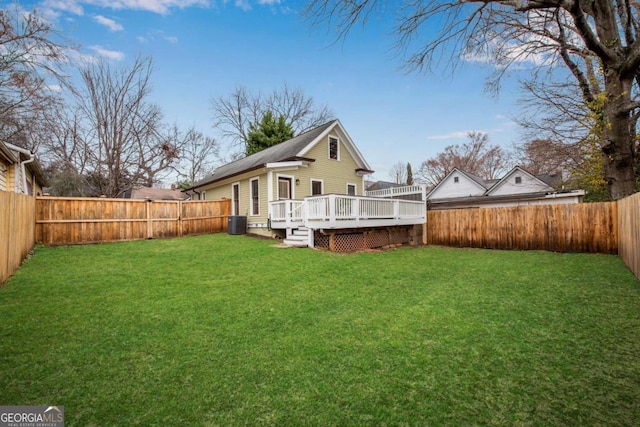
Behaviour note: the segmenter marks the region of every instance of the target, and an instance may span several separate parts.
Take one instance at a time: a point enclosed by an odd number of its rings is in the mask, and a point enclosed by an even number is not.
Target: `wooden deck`
[[[303,200],[287,200],[273,201],[269,203],[269,211],[272,229],[289,229],[303,227],[311,229],[337,229],[378,227],[423,224],[426,220],[426,202],[395,199],[342,195],[334,194],[329,194],[308,197]]]

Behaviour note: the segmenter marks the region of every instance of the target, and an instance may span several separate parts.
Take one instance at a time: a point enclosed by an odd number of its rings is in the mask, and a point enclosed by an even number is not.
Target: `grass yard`
[[[634,425],[640,418],[640,283],[616,256],[456,249],[437,247],[405,248],[384,252],[343,255],[307,250],[274,248],[272,241],[220,234],[180,239],[37,249],[36,253],[0,290],[0,405],[65,405],[66,426],[151,425],[470,425]]]

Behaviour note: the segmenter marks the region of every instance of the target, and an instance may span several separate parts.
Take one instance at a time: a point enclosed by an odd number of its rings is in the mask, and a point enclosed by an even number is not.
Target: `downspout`
[[[26,169],[25,165],[34,161],[36,156],[30,151],[20,147],[14,145],[9,143],[4,144],[10,149],[30,156],[31,157],[23,162],[20,162],[20,166],[21,170],[23,184],[22,189],[22,193],[28,194],[27,189],[27,182]],[[18,180],[16,180],[15,185],[18,191]]]

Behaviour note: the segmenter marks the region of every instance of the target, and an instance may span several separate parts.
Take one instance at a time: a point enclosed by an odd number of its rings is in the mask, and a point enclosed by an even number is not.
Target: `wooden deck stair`
[[[289,229],[286,230],[286,237],[283,241],[284,244],[289,246],[296,247],[308,247],[310,242],[309,237],[312,231],[305,227],[299,227],[301,228]]]

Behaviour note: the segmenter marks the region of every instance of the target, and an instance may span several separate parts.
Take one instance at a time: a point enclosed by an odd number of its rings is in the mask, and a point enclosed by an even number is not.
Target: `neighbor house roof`
[[[479,205],[490,204],[498,202],[513,202],[533,200],[569,198],[577,197],[581,200],[585,194],[585,190],[563,190],[556,192],[537,192],[499,195],[489,196],[485,195],[479,196],[473,196],[449,198],[432,199],[427,201],[429,209],[450,209],[462,207],[469,207],[469,205]]]
[[[537,180],[543,188],[542,192],[543,191],[554,191],[553,187],[539,177],[532,174],[519,166],[515,166],[515,167],[505,174],[499,181],[495,183],[487,190],[486,195],[494,195],[501,186],[505,183],[515,174],[522,174],[526,175],[535,182]]]
[[[26,167],[32,174],[41,187],[45,187],[49,184],[44,174],[40,164],[34,154],[28,155],[22,151],[27,150],[12,144],[0,141],[0,154],[9,161],[16,164],[29,160],[33,155],[33,161],[25,164]]]
[[[136,187],[131,190],[130,198],[133,199],[165,200],[183,200],[189,197],[180,190],[159,188],[141,187]]]
[[[314,159],[304,157],[310,146],[314,145],[332,129],[337,126],[341,128],[355,154],[354,156],[362,171],[372,172],[364,159],[350,140],[339,121],[336,119],[301,134],[291,139],[246,157],[219,167],[212,174],[197,182],[187,191],[253,170],[264,167],[269,163],[299,160],[304,160],[312,163]]]
[[[383,181],[374,181],[376,182],[367,181],[366,190],[369,191],[385,189],[392,188],[402,187],[406,185],[404,184],[399,184],[391,182]]]
[[[18,158],[17,153],[16,153],[9,148],[4,142],[0,141],[0,155],[8,161],[12,163],[14,163],[18,162]]]
[[[477,175],[468,172],[454,167],[448,174],[435,185],[427,195],[427,198],[430,198],[449,178],[451,176],[456,173],[459,173],[465,176],[470,180],[476,185],[478,186],[480,191],[486,191],[489,187],[486,181]]]

